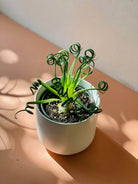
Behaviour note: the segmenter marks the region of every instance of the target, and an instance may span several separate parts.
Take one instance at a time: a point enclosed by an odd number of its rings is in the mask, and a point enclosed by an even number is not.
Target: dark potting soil
[[[86,111],[85,109],[81,108],[79,113],[77,112],[76,114],[76,109],[77,107],[75,103],[73,103],[71,104],[73,109],[68,111],[68,112],[63,113],[59,112],[59,107],[58,109],[59,102],[57,101],[53,101],[55,102],[52,102],[40,105],[40,109],[42,107],[46,114],[49,118],[57,121],[66,123],[71,122],[76,122],[81,121],[89,117],[91,114]],[[80,93],[78,98],[80,99],[87,108],[90,108],[92,104],[92,103],[87,92],[83,92],[81,93]],[[45,92],[42,96],[42,99],[55,98],[55,97],[57,98],[58,97],[54,95],[48,91],[49,92]]]

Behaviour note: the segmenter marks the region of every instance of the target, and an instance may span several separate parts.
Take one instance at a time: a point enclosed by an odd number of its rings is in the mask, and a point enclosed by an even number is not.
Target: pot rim
[[[54,120],[47,117],[41,112],[39,108],[39,104],[35,104],[36,109],[43,118],[52,122],[56,124],[67,125],[73,125],[77,124],[84,123],[95,115],[95,114],[90,115],[89,117],[81,121],[75,122],[68,122],[66,123]],[[34,98],[36,101],[36,98],[41,88],[43,88],[43,86],[41,86],[37,91],[35,94]],[[98,99],[98,101],[99,99],[98,108],[100,104],[100,97],[97,90],[95,90],[97,94]],[[90,85],[94,88],[94,86],[92,84],[85,80],[81,81],[87,83]],[[52,79],[48,80],[44,83],[50,82]]]

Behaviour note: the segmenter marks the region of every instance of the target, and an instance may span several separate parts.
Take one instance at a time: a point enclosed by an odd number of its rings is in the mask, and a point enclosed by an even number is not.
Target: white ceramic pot
[[[39,105],[36,105],[37,128],[37,130],[38,136],[42,144],[49,150],[55,153],[63,155],[69,155],[77,153],[82,151],[86,149],[91,143],[95,135],[96,125],[97,114],[94,114],[87,119],[80,122],[72,123],[68,123],[58,122],[54,120],[52,120],[43,115],[39,108]],[[100,100],[97,90],[90,90],[89,94],[91,98],[96,104],[99,108]],[[35,96],[35,100],[39,100],[45,89],[44,87],[40,87],[37,92]],[[84,88],[94,88],[90,83],[84,80],[79,84]],[[51,80],[50,80],[46,82],[46,84],[51,85]]]

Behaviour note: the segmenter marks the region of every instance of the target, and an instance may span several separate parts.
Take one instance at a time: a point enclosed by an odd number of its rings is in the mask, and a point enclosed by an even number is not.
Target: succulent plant
[[[54,77],[52,80],[52,86],[50,86],[45,83],[39,79],[33,83],[30,89],[34,95],[34,91],[39,89],[38,88],[42,85],[48,91],[52,94],[54,95],[54,97],[37,101],[31,101],[26,103],[26,105],[25,109],[21,110],[20,110],[15,114],[15,118],[18,113],[22,111],[25,111],[31,114],[33,114],[32,109],[34,109],[33,103],[34,104],[43,104],[50,103],[56,101],[59,103],[58,108],[59,106],[59,111],[63,113],[69,111],[71,111],[73,107],[72,104],[75,104],[77,108],[75,108],[75,113],[79,115],[80,113],[81,115],[83,111],[87,111],[90,114],[94,113],[98,113],[102,111],[99,107],[96,107],[95,103],[92,103],[90,107],[86,107],[84,103],[80,100],[79,96],[82,92],[86,92],[90,90],[97,90],[102,93],[103,93],[108,90],[108,83],[104,81],[100,81],[97,86],[98,87],[94,88],[84,89],[79,87],[80,82],[84,80],[87,76],[92,74],[95,66],[95,54],[94,50],[90,49],[85,50],[84,54],[83,56],[79,56],[82,49],[80,44],[78,43],[73,43],[69,48],[69,52],[66,50],[61,50],[57,53],[53,54],[48,54],[47,57],[47,64],[55,66],[54,67]],[[75,56],[75,57],[69,69],[69,53],[70,53]],[[74,77],[73,75],[73,71],[76,63],[78,59],[80,63],[80,65],[76,71]],[[60,77],[57,76],[57,67],[59,67],[63,76]]]

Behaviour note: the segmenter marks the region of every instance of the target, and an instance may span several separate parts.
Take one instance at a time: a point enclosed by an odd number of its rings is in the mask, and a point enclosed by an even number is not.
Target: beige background
[[[96,67],[103,72],[114,78],[130,88],[138,92],[138,82],[137,84],[138,74],[137,70],[138,68],[138,57],[137,53],[138,43],[138,0],[102,0],[98,1],[92,0],[43,0],[36,1],[32,0],[0,0],[0,11],[14,20],[40,35],[58,46],[63,48],[67,48],[72,42],[77,41],[81,43],[84,48],[93,48],[96,52],[97,56],[97,60]]]

